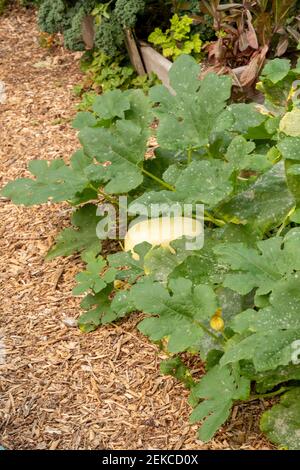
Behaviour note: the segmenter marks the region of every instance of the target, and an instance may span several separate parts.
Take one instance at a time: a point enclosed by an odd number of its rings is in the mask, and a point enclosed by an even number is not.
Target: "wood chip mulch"
[[[0,315],[0,445],[10,449],[265,449],[271,448],[258,431],[258,419],[267,403],[259,402],[235,407],[231,420],[208,445],[197,440],[197,426],[190,426],[188,420],[190,408],[187,402],[188,393],[181,384],[159,373],[159,361],[162,356],[158,348],[137,332],[138,314],[118,325],[106,326],[91,334],[83,334],[75,326],[74,320],[80,315],[79,299],[73,297],[71,292],[80,263],[77,256],[45,263],[44,257],[58,232],[68,224],[70,208],[63,204],[36,206],[32,208],[16,207],[3,197],[0,201],[1,218]],[[1,186],[10,180],[28,175],[27,164],[32,159],[68,158],[79,146],[76,135],[70,124],[75,112],[76,99],[72,89],[82,79],[79,67],[79,54],[66,51],[59,45],[52,50],[39,47],[34,10],[14,9],[0,18],[0,78],[6,85],[7,101],[0,105],[0,144]]]

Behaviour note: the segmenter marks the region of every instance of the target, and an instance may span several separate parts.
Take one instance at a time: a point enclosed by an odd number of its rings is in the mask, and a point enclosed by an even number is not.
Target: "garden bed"
[[[184,386],[172,379],[160,375],[158,362],[163,356],[156,347],[135,330],[141,315],[136,314],[117,325],[105,326],[90,334],[83,334],[76,328],[70,326],[79,315],[79,300],[72,296],[71,290],[74,285],[74,275],[82,267],[79,258],[74,256],[46,263],[43,258],[57,234],[69,218],[69,209],[64,204],[31,208],[17,207],[1,197],[1,219],[6,221],[2,229],[1,290],[1,376],[0,419],[2,424],[0,444],[9,449],[224,449],[268,449],[272,448],[258,430],[259,415],[269,405],[267,400],[235,406],[232,417],[210,443],[204,444],[196,439],[197,426],[190,426],[188,420],[190,411]],[[2,122],[1,151],[2,183],[26,175],[27,162],[32,159],[53,159],[59,156],[66,158],[78,147],[76,133],[70,126],[76,102],[71,89],[80,80],[78,55],[70,53],[59,47],[52,53],[39,47],[34,13],[14,9],[10,15],[0,18],[1,27],[0,40],[1,47],[0,70],[7,89],[7,103],[0,108]],[[202,364],[198,365],[198,374],[202,372]]]

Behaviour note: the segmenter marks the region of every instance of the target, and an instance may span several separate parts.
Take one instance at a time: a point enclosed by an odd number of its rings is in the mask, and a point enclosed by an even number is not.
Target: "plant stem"
[[[262,394],[255,395],[244,401],[249,402],[254,401],[259,399],[270,398],[280,395],[285,392],[291,389],[291,387],[281,387],[280,389],[274,392],[273,392]]]
[[[104,196],[102,197],[111,203],[111,204],[116,205],[119,207],[119,204],[117,200],[111,196],[107,194],[99,188],[96,188],[94,185],[90,183],[89,186],[92,189],[102,196]]]
[[[223,345],[223,340],[218,336],[211,332],[202,322],[198,321],[194,321],[194,323],[202,328],[204,332],[208,334],[210,336],[216,341],[222,345]]]
[[[191,148],[189,148],[187,152],[188,162],[188,164],[190,164],[192,160],[192,155],[193,149]]]
[[[146,170],[145,169],[141,169],[142,172],[149,177],[160,184],[167,189],[171,191],[175,192],[175,188],[159,178]]]
[[[204,219],[205,220],[209,221],[220,227],[224,227],[222,226],[226,225],[226,222],[220,219],[218,219],[214,218],[211,214],[206,211],[204,211],[205,216]]]
[[[118,201],[114,198],[108,195],[104,192],[102,190],[98,189],[98,193],[102,196],[108,201],[112,204],[115,205],[117,205],[119,208],[119,204]]]
[[[289,221],[290,218],[295,211],[296,207],[296,206],[292,208],[284,219],[282,224],[279,228],[276,234],[276,236],[280,236],[285,227],[288,225]]]

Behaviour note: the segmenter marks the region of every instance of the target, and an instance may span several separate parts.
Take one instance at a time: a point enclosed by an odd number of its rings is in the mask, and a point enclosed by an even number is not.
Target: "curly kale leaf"
[[[101,50],[105,54],[110,57],[114,57],[123,48],[124,42],[124,37],[123,30],[121,24],[117,20],[114,14],[112,14],[109,20],[103,19],[100,26],[96,29],[94,43],[95,41],[95,48]]]
[[[116,3],[114,12],[117,20],[123,27],[130,28],[134,27],[137,19],[137,15],[142,12],[145,7],[146,1],[144,0],[117,0]]]
[[[38,24],[41,30],[51,34],[63,31],[66,19],[66,3],[62,0],[44,0],[41,5],[38,12]]]

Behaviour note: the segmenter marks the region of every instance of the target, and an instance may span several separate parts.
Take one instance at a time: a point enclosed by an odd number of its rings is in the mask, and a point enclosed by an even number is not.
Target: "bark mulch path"
[[[190,409],[184,387],[159,373],[160,351],[137,332],[138,314],[118,325],[108,326],[88,335],[65,325],[64,319],[79,317],[79,300],[72,296],[73,279],[81,264],[77,256],[45,263],[44,257],[58,232],[69,222],[69,208],[61,204],[30,208],[17,207],[1,197],[0,202],[1,215],[0,322],[0,444],[10,449],[235,449],[271,448],[258,431],[258,417],[267,404],[262,402],[236,407],[230,421],[208,445],[197,440],[197,426],[190,426],[188,420]],[[10,180],[27,175],[27,164],[32,159],[68,158],[78,147],[76,134],[69,124],[75,112],[76,99],[71,88],[81,80],[78,55],[57,47],[52,51],[41,48],[39,44],[34,11],[17,9],[0,18],[0,78],[6,85],[7,101],[0,105],[0,144],[1,186]]]

